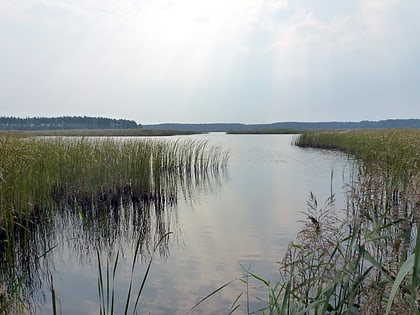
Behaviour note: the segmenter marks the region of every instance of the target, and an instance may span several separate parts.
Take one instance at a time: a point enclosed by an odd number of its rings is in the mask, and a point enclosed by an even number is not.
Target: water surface
[[[139,314],[184,314],[198,301],[225,283],[234,280],[231,284],[203,303],[194,311],[198,314],[225,314],[237,296],[242,292],[246,292],[246,285],[237,279],[244,275],[243,267],[248,268],[263,278],[275,282],[278,278],[278,263],[282,258],[288,245],[295,237],[302,224],[303,215],[310,192],[314,192],[321,204],[331,194],[331,188],[336,195],[336,209],[342,209],[345,205],[344,193],[350,167],[347,157],[336,152],[300,148],[290,145],[294,135],[227,135],[220,132],[186,137],[205,139],[230,151],[230,160],[226,171],[197,181],[183,192],[179,190],[177,203],[161,212],[149,208],[149,233],[143,247],[140,262],[136,265],[133,292],[140,284],[153,248],[163,233],[169,231],[173,232],[161,245],[155,256],[145,289],[140,298]],[[104,265],[108,258],[111,265],[118,249],[120,255],[115,284],[117,314],[122,313],[126,299],[136,238],[131,223],[144,224],[146,218],[133,220],[133,209],[124,209],[114,228],[113,237],[101,239],[100,235],[84,238],[83,229],[74,217],[57,218],[62,229],[55,232],[53,243],[58,245],[49,253],[48,266],[52,276],[60,308],[64,314],[99,314],[97,247],[101,248],[100,255]],[[266,298],[266,290],[259,288],[258,282],[252,281],[247,286],[251,312],[264,305],[256,297]],[[47,289],[39,300],[45,303],[37,308],[37,314],[51,314],[51,300]],[[237,301],[241,305],[237,313],[245,313],[247,309],[246,293]],[[175,141],[177,137],[169,137],[166,141]]]

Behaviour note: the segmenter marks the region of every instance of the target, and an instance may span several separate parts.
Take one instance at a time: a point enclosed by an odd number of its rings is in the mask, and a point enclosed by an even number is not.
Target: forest
[[[81,129],[125,129],[142,128],[142,125],[133,120],[105,118],[101,117],[73,116],[64,116],[62,117],[51,117],[53,118],[41,117],[20,118],[14,117],[0,117],[0,130],[58,130]]]

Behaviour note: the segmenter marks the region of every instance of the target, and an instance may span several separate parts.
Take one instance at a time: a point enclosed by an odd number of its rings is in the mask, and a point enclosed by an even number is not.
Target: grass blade
[[[111,313],[109,314],[114,314],[114,309],[115,291],[115,287],[114,287],[116,271],[118,263],[119,257],[119,252],[118,250],[116,257],[113,268],[112,282],[113,284],[112,292],[111,303]]]
[[[137,296],[133,312],[134,314],[136,310],[138,305],[138,302],[140,298],[142,292],[151,267],[154,255],[159,246],[163,240],[171,234],[172,234],[172,232],[168,232],[164,234],[156,245],[155,246],[152,255],[148,264],[146,272],[144,276],[139,290]]]
[[[98,262],[98,269],[99,273],[98,282],[98,289],[100,304],[100,315],[105,314],[105,306],[104,297],[103,280],[101,263],[100,254],[98,249],[96,249]]]
[[[240,304],[236,305],[236,304],[240,298],[243,294],[243,292],[241,292],[234,301],[231,306],[228,315],[233,314],[236,310],[237,309],[240,307]]]
[[[386,312],[385,314],[388,315],[390,312],[393,301],[400,285],[404,279],[411,270],[413,270],[415,258],[415,254],[411,254],[401,267],[397,275],[391,290],[387,305]]]
[[[226,283],[209,294],[197,302],[186,314],[186,315],[189,314],[195,309],[202,303],[217,293],[222,290],[233,282],[233,280]]]
[[[417,289],[420,285],[420,222],[417,226],[417,233],[416,244],[414,252],[415,258],[414,257],[413,276],[413,290],[417,290]]]
[[[287,283],[284,296],[283,299],[282,306],[280,311],[280,315],[286,315],[288,312],[288,307],[290,299],[291,287],[292,279],[291,277]]]
[[[51,274],[51,285],[50,289],[51,291],[52,307],[53,315],[55,315],[57,314],[56,301],[56,296],[53,282],[53,278]]]

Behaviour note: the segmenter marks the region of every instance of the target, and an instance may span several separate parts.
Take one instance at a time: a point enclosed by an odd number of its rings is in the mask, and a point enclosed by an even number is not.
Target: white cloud
[[[408,34],[398,34],[398,30],[404,25],[408,23],[397,9],[408,10],[409,6],[404,7],[403,3],[396,0],[361,0],[345,10],[335,12],[335,14],[326,18],[325,11],[317,8],[315,4],[298,5],[294,6],[289,17],[283,20],[279,19],[276,25],[272,27],[273,41],[269,49],[277,61],[277,67],[281,73],[288,75],[292,71],[303,76],[308,74],[308,64],[315,59],[323,59],[345,54],[378,54],[380,59],[383,55],[395,56],[397,50],[403,47],[396,44],[395,40],[399,39],[404,42],[413,35],[408,33],[411,26],[407,26]],[[415,43],[418,39],[411,38]],[[385,61],[389,63],[389,58]]]
[[[7,91],[0,95],[0,101],[15,104],[39,102],[49,106],[59,104],[81,104],[75,110],[112,109],[113,104],[122,104],[119,109],[132,113],[137,111],[136,104],[142,104],[151,118],[160,105],[160,112],[169,112],[168,108],[174,105],[173,116],[180,107],[188,114],[194,106],[214,106],[211,115],[227,110],[227,104],[244,108],[254,117],[256,104],[265,110],[258,110],[258,115],[267,112],[271,118],[278,110],[278,104],[299,104],[302,108],[318,96],[321,104],[337,102],[338,95],[349,95],[366,76],[371,81],[387,79],[387,86],[392,86],[392,77],[403,77],[408,72],[413,80],[418,77],[409,66],[415,59],[420,46],[417,34],[420,30],[415,13],[420,4],[417,0],[352,0],[332,1],[290,0],[216,0],[210,1],[178,0],[134,1],[120,0],[22,0],[0,2],[0,43],[2,47],[0,54],[0,81]],[[232,106],[233,116],[239,111]]]

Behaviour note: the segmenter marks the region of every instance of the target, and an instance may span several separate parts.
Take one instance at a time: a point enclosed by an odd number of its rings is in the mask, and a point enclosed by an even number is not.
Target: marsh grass
[[[59,130],[36,130],[30,131],[8,130],[0,130],[0,136],[29,137],[43,136],[66,137],[153,137],[171,136],[180,135],[184,135],[201,134],[202,132],[189,131],[183,130],[165,130],[153,129],[133,128],[131,129],[81,129]]]
[[[57,222],[55,218],[57,213],[64,217],[62,224],[68,223],[75,224],[79,215],[82,230],[79,236],[82,240],[87,237],[95,243],[95,248],[102,250],[115,233],[130,233],[130,231],[115,228],[122,220],[129,221],[136,225],[136,234],[141,236],[141,250],[148,250],[144,245],[150,244],[151,231],[156,229],[158,239],[170,230],[165,223],[165,207],[176,205],[179,190],[187,194],[191,189],[185,188],[214,175],[227,166],[228,153],[203,141],[187,140],[168,141],[152,139],[74,138],[19,138],[11,137],[0,137],[0,282],[7,293],[2,295],[1,308],[10,303],[8,298],[20,304],[19,299],[26,299],[23,291],[40,286],[39,282],[46,277],[37,274],[43,261],[42,257],[57,245],[51,242]],[[156,228],[151,228],[149,218],[153,208],[156,221]]]
[[[297,243],[291,244],[281,268],[285,281],[291,281],[292,303],[288,302],[293,311],[306,313],[310,311],[317,313],[350,313],[359,312],[363,314],[419,314],[420,288],[418,280],[420,241],[419,233],[420,199],[420,151],[420,130],[376,130],[372,131],[312,132],[303,134],[294,142],[299,146],[342,150],[356,159],[353,179],[349,186],[346,215],[340,218],[324,210],[317,210],[317,204],[312,195],[308,206],[311,212],[305,227],[298,236]],[[332,208],[328,204],[321,209]]]
[[[130,195],[139,194],[133,197],[145,198],[148,193],[150,198],[157,198],[165,190],[175,189],[178,177],[190,177],[193,172],[203,174],[218,170],[227,164],[228,154],[217,147],[208,147],[206,142],[193,140],[170,142],[146,140],[122,140],[81,138],[77,139],[53,138],[47,139],[32,138],[24,140],[11,137],[0,137],[0,206],[4,215],[0,219],[4,224],[12,219],[36,214],[38,210],[46,208],[58,199],[62,200],[64,196],[82,203],[100,202],[109,203],[117,202],[116,198],[126,193]]]

